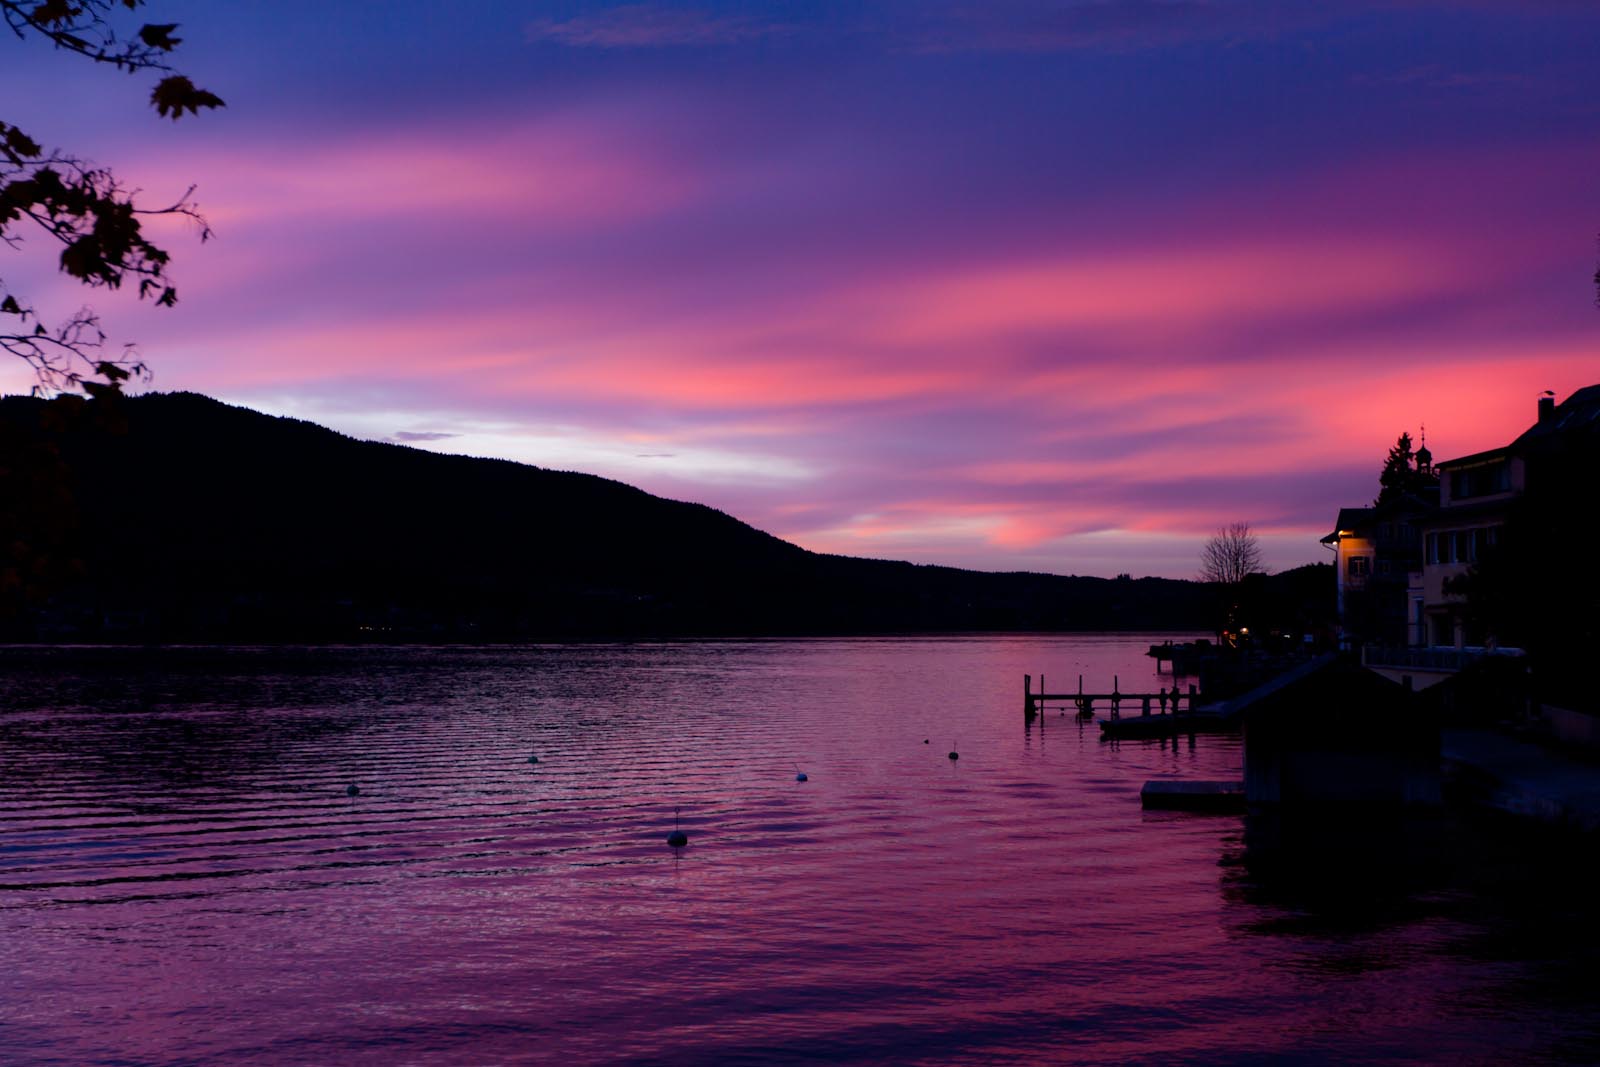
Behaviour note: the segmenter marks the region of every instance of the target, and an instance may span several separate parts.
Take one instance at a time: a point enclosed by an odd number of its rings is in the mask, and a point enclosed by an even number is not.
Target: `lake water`
[[[1416,825],[1293,829],[1228,817],[1141,812],[1137,789],[1152,776],[1238,777],[1238,738],[1107,744],[1066,716],[1023,725],[1022,673],[1046,673],[1055,688],[1167,685],[1142,653],[1154,637],[1076,635],[463,649],[0,650],[0,1064],[964,1063],[1593,1062],[1600,1060],[1600,940],[1584,863],[1593,844],[1446,817]],[[676,813],[690,846],[667,848]]]

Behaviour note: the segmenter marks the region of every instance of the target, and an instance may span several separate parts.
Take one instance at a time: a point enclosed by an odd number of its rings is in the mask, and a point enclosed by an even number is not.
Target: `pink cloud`
[[[1443,253],[1385,240],[1309,239],[1292,243],[1256,244],[1252,241],[1207,248],[1175,247],[1137,252],[1095,250],[1069,261],[1002,265],[904,285],[863,301],[876,312],[879,336],[896,344],[939,342],[1041,330],[1077,328],[1128,330],[1151,342],[1179,341],[1192,329],[1249,318],[1276,317],[1394,305],[1438,295],[1451,287]]]
[[[1148,235],[987,239],[979,234],[937,256],[885,237],[836,249],[778,228],[753,260],[745,234],[712,226],[724,197],[762,224],[778,218],[793,192],[760,167],[709,165],[641,133],[636,118],[582,116],[455,135],[426,128],[309,149],[315,178],[272,160],[270,145],[211,163],[223,241],[200,251],[178,312],[133,317],[167,387],[192,386],[235,397],[313,397],[336,426],[340,408],[393,404],[396,416],[426,410],[429,433],[455,432],[445,416],[486,412],[533,426],[561,423],[626,447],[596,453],[589,469],[714,505],[815,549],[1069,571],[1106,536],[1144,537],[1162,553],[1238,517],[1283,537],[1277,565],[1313,558],[1327,509],[1364,500],[1388,442],[1423,421],[1439,456],[1500,444],[1525,426],[1537,389],[1571,390],[1594,379],[1595,323],[1546,316],[1539,287],[1563,235],[1549,203],[1580,202],[1566,168],[1593,162],[1593,152],[1549,151],[1519,166],[1495,153],[1443,161],[1390,157],[1303,179],[1224,190],[1186,213],[1165,208]],[[716,477],[636,455],[693,446],[719,457]],[[779,483],[761,473],[781,458],[802,472]]]
[[[210,220],[222,230],[256,226],[278,227],[307,219],[338,227],[372,218],[391,219],[409,228],[491,220],[504,227],[534,226],[569,228],[627,221],[677,205],[704,187],[704,175],[653,150],[640,131],[610,115],[578,113],[504,124],[483,122],[426,124],[346,138],[310,139],[289,152],[280,140],[254,140],[228,146],[225,152],[160,160],[160,172],[204,175],[203,204]]]

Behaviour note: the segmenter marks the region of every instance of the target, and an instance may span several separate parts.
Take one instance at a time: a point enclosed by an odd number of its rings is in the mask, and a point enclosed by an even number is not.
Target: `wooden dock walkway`
[[[1189,685],[1187,692],[1182,691],[1176,681],[1170,690],[1161,689],[1156,692],[1120,692],[1119,676],[1114,675],[1112,692],[1106,693],[1086,693],[1083,689],[1083,676],[1079,674],[1077,692],[1051,693],[1047,691],[1044,674],[1039,677],[1039,692],[1033,692],[1032,675],[1025,674],[1025,720],[1031,721],[1050,705],[1074,707],[1080,718],[1093,718],[1097,705],[1108,710],[1110,719],[1120,719],[1123,706],[1138,707],[1138,714],[1148,717],[1154,714],[1175,715],[1185,709],[1192,714],[1198,705],[1199,695],[1194,684]]]

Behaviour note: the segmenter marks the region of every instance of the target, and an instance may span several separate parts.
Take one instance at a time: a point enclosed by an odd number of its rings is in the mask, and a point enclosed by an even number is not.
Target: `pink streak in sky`
[[[1551,278],[1572,282],[1563,300],[1587,312],[1583,273],[1598,154],[1592,146],[1370,155],[1337,169],[1237,181],[1175,203],[1136,190],[1028,229],[1001,223],[1009,205],[973,205],[996,213],[996,226],[953,229],[933,255],[914,219],[941,215],[909,182],[891,189],[847,154],[815,153],[808,179],[834,189],[860,181],[863,216],[896,198],[914,221],[884,232],[786,221],[797,192],[793,169],[696,151],[692,121],[631,100],[515,124],[414,124],[351,142],[234,144],[135,166],[142,184],[164,188],[198,176],[220,240],[202,249],[178,246],[179,310],[160,314],[116,306],[116,321],[146,344],[164,389],[191,388],[379,436],[403,430],[458,434],[431,445],[593,470],[680,498],[698,499],[811,548],[1007,569],[1192,574],[1197,539],[1224,522],[1245,518],[1267,533],[1275,566],[1321,558],[1316,542],[1337,507],[1365,502],[1393,437],[1424,422],[1440,458],[1501,444],[1530,422],[1534,395],[1600,381],[1597,320],[1549,312]],[[1097,221],[1107,214],[1141,220],[1122,233]],[[1121,534],[1123,563],[1096,540]],[[75,301],[71,287],[46,283],[49,296]]]

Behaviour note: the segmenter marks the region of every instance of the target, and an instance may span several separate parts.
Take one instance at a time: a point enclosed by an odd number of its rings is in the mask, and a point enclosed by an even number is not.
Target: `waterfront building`
[[[1425,491],[1399,495],[1370,507],[1340,509],[1333,532],[1321,539],[1335,553],[1336,605],[1340,648],[1349,649],[1371,643],[1405,646],[1408,642],[1410,576],[1422,566],[1422,524],[1437,507],[1437,494]],[[1426,448],[1418,454],[1425,470],[1429,468]]]
[[[1339,556],[1339,628],[1346,647],[1361,647],[1366,665],[1423,689],[1488,654],[1521,655],[1519,644],[1530,630],[1564,626],[1594,614],[1590,585],[1564,589],[1581,558],[1555,546],[1579,532],[1593,488],[1600,440],[1600,386],[1581,388],[1559,404],[1549,394],[1539,398],[1534,425],[1506,445],[1438,463],[1438,500],[1384,514],[1382,508],[1341,509],[1335,531],[1323,539]],[[1491,558],[1497,560],[1499,617],[1467,593],[1467,587]],[[1525,532],[1520,542],[1506,534],[1520,516]],[[1504,609],[1508,587],[1517,603]],[[1404,579],[1397,579],[1395,568],[1404,565]]]

